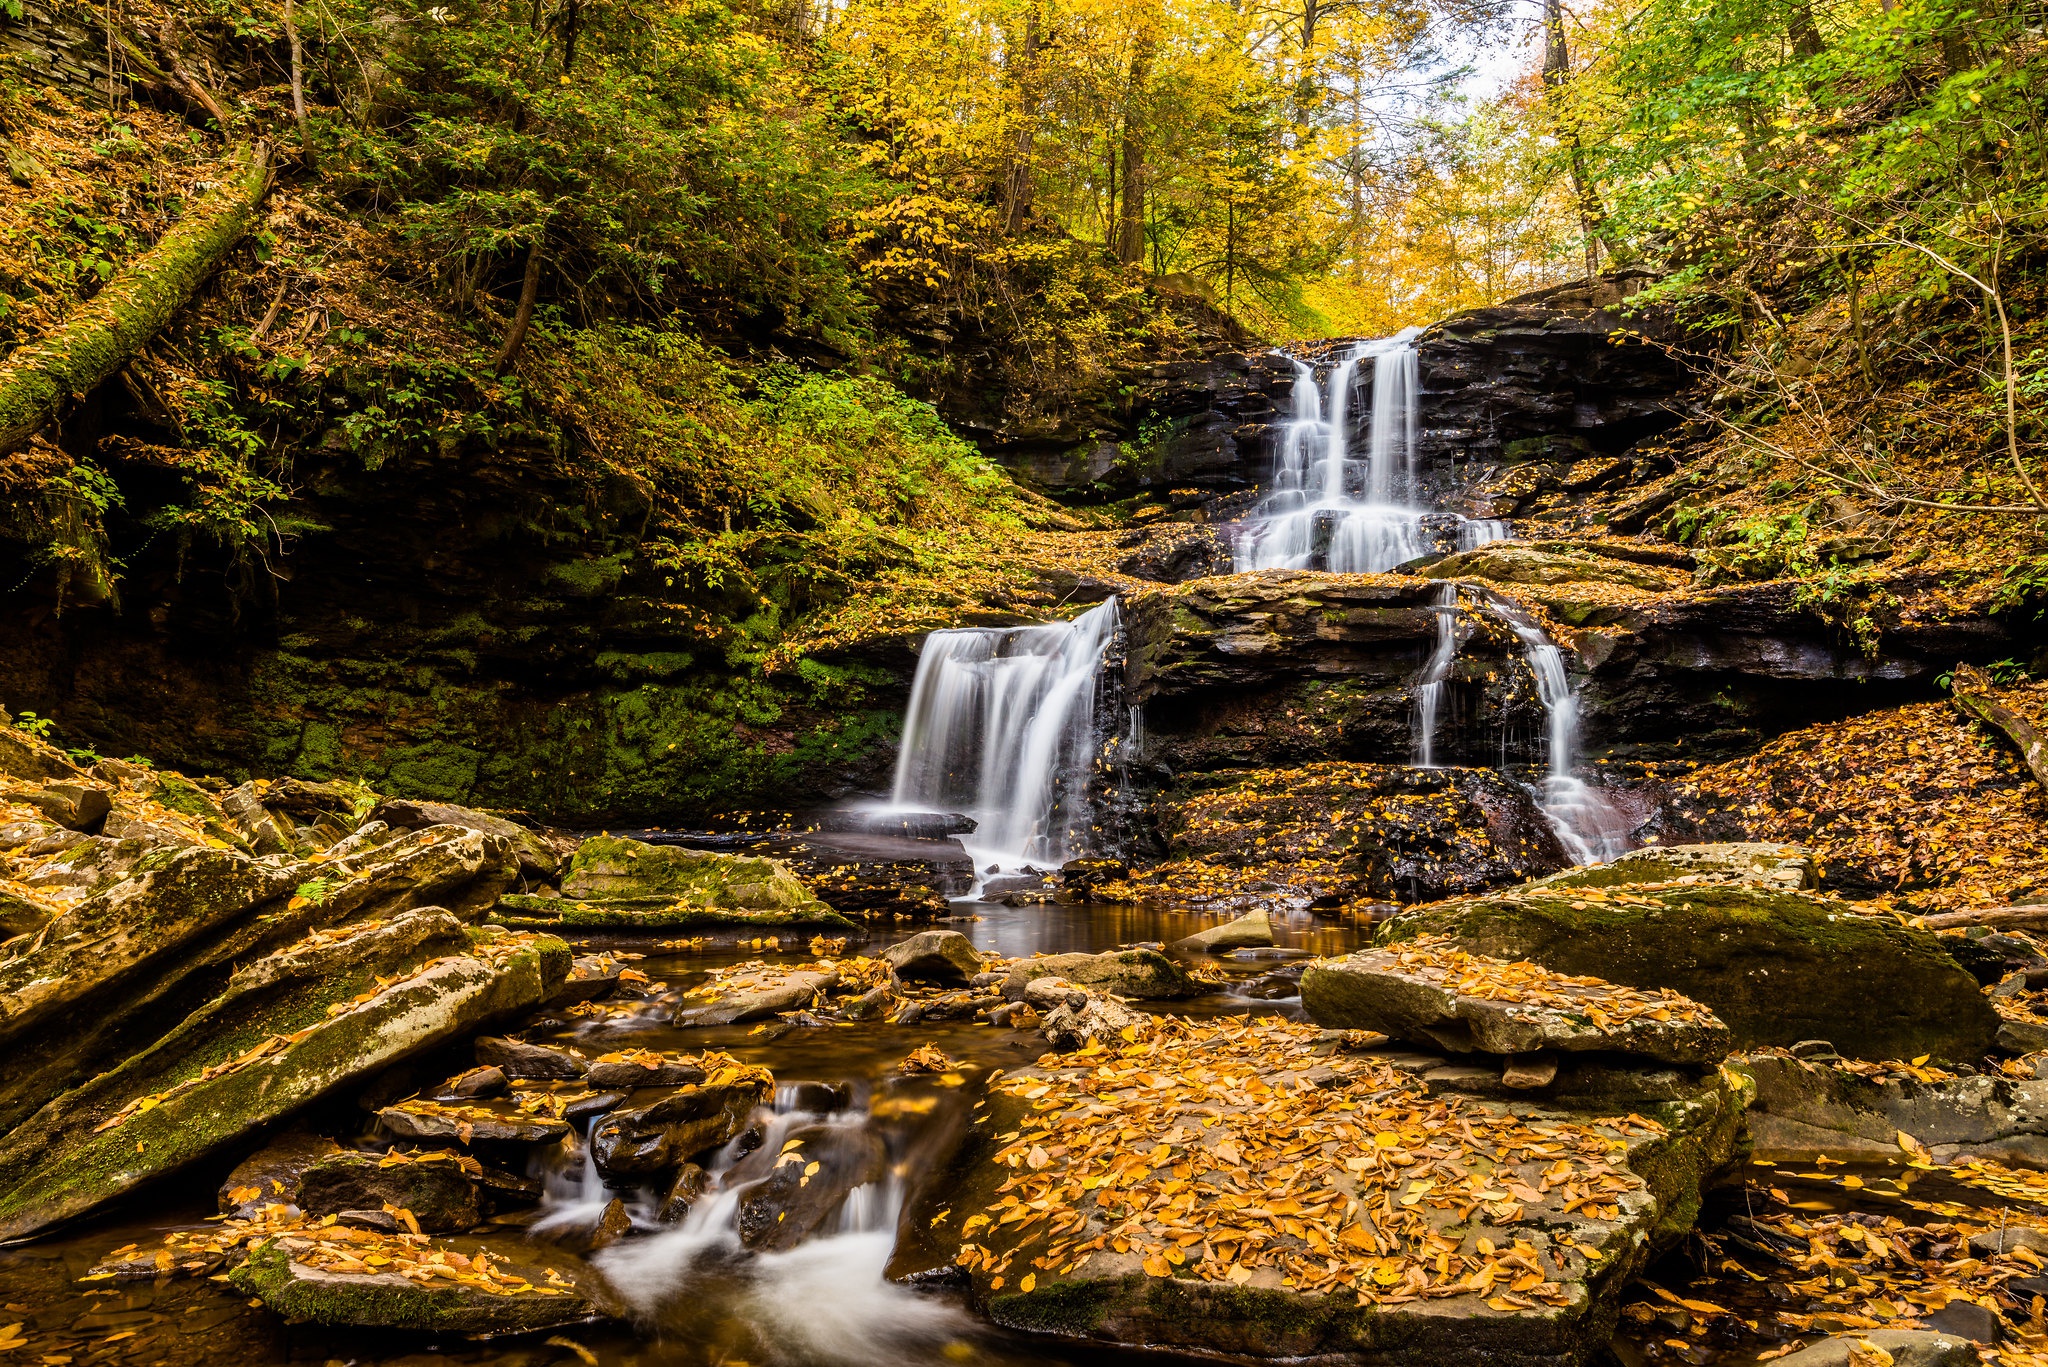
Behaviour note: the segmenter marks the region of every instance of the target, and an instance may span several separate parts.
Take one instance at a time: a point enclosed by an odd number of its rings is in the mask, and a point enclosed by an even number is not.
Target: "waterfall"
[[[1456,653],[1456,619],[1459,592],[1455,582],[1448,582],[1441,586],[1434,609],[1437,623],[1437,637],[1434,649],[1415,687],[1414,751],[1416,764],[1423,769],[1434,768],[1434,744],[1442,693]]]
[[[939,630],[928,635],[921,651],[895,772],[892,803],[897,808],[964,812],[978,822],[969,850],[1008,863],[1031,861],[1058,863],[1086,850],[1094,818],[1088,780],[1102,742],[1098,730],[1098,692],[1121,622],[1113,597],[1069,622],[1007,628]]]
[[[1520,639],[1547,718],[1547,768],[1539,790],[1539,805],[1575,866],[1608,861],[1631,849],[1629,823],[1598,788],[1587,783],[1576,773],[1580,730],[1579,698],[1570,683],[1560,649],[1525,611],[1505,599],[1489,596],[1489,607]]]
[[[1359,343],[1330,369],[1326,387],[1319,390],[1313,368],[1294,360],[1293,414],[1282,430],[1269,495],[1239,534],[1233,559],[1235,570],[1322,568],[1334,573],[1380,573],[1430,551],[1422,520],[1426,510],[1416,506],[1415,455],[1420,386],[1419,355],[1412,341],[1420,329],[1407,329],[1396,336]],[[1352,395],[1364,362],[1373,363],[1364,466],[1352,458]],[[1460,522],[1458,538],[1460,549],[1508,534],[1504,522]]]

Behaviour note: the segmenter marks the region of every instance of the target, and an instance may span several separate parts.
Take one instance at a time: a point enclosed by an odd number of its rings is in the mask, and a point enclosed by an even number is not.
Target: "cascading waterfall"
[[[1456,653],[1456,617],[1459,597],[1456,583],[1444,583],[1433,608],[1437,623],[1437,639],[1431,655],[1415,687],[1414,762],[1420,768],[1434,768],[1434,743],[1442,696]]]
[[[1523,648],[1547,716],[1547,769],[1539,790],[1539,804],[1574,865],[1609,861],[1631,848],[1629,823],[1600,789],[1585,782],[1576,772],[1580,729],[1579,698],[1570,683],[1561,651],[1534,620],[1517,606],[1501,598],[1489,597],[1488,608],[1515,633]]]
[[[1415,456],[1419,390],[1419,355],[1412,341],[1420,329],[1408,329],[1394,336],[1361,343],[1330,368],[1326,388],[1318,389],[1314,369],[1296,359],[1292,418],[1283,429],[1269,496],[1239,534],[1233,564],[1236,570],[1322,568],[1339,573],[1383,572],[1429,551],[1422,521],[1428,510],[1416,506]],[[1351,458],[1352,396],[1362,364],[1372,361],[1371,403],[1366,428],[1366,455],[1362,463]],[[1461,550],[1508,534],[1505,522],[1461,520],[1457,533]]]
[[[898,808],[963,812],[977,821],[977,830],[965,842],[978,861],[1057,863],[1086,850],[1095,820],[1088,779],[1103,740],[1098,728],[1098,694],[1121,621],[1113,597],[1071,621],[1012,628],[942,630],[928,635],[920,655],[895,774],[891,805]]]

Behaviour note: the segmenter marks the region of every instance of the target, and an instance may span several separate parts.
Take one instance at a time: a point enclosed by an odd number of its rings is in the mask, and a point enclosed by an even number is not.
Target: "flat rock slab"
[[[707,1070],[696,1056],[671,1056],[648,1050],[634,1050],[602,1055],[592,1063],[585,1079],[587,1085],[600,1088],[671,1087],[703,1083]]]
[[[1723,842],[1672,846],[1645,846],[1605,863],[1574,868],[1539,881],[1538,887],[1607,887],[1683,880],[1724,880],[1790,891],[1810,890],[1818,886],[1818,868],[1811,851],[1802,846],[1761,842]]]
[[[1200,931],[1176,942],[1174,947],[1188,952],[1225,953],[1236,949],[1272,947],[1275,941],[1268,913],[1264,909],[1251,912],[1232,921]]]
[[[1860,1367],[1850,1345],[1855,1342],[1866,1343],[1887,1352],[1894,1367],[1977,1367],[1982,1360],[1974,1344],[1960,1335],[1926,1331],[1876,1329],[1834,1337],[1778,1360],[1778,1367]]]
[[[820,902],[785,909],[753,910],[688,906],[663,897],[572,899],[513,894],[502,897],[489,918],[496,923],[523,928],[665,932],[718,930],[767,931],[788,929],[858,931],[856,923]]]
[[[414,1100],[381,1109],[376,1116],[385,1129],[401,1139],[452,1141],[465,1145],[475,1142],[511,1142],[540,1143],[559,1139],[571,1132],[571,1125],[550,1115],[522,1114],[509,1105],[494,1103],[443,1103]]]
[[[1057,977],[1078,986],[1133,999],[1180,999],[1201,995],[1214,989],[1214,985],[1194,978],[1182,965],[1155,950],[1133,949],[1097,954],[1073,953],[1014,960],[1002,988],[1005,998],[1023,999],[1028,983],[1040,977]]]
[[[1505,960],[1527,960],[1564,974],[1593,976],[1638,989],[1669,988],[1711,1009],[1730,1028],[1737,1048],[1791,1045],[1808,1039],[1828,1039],[1846,1057],[1880,1060],[1931,1055],[1935,1060],[1975,1062],[1991,1048],[2000,1020],[1973,977],[1952,959],[1935,936],[1825,897],[1734,882],[1563,888],[1532,886],[1513,893],[1440,904],[1398,916],[1379,930],[1382,945],[1432,935],[1448,935],[1467,951]]]
[[[558,1253],[543,1256],[530,1249],[508,1251],[506,1257],[489,1259],[493,1276],[471,1270],[480,1251],[470,1242],[417,1249],[418,1261],[382,1265],[445,1269],[420,1278],[366,1267],[344,1251],[338,1258],[324,1242],[285,1236],[254,1250],[246,1262],[229,1276],[231,1286],[254,1297],[290,1323],[491,1335],[533,1332],[606,1316],[609,1298],[594,1274],[574,1259]],[[450,1251],[465,1261],[458,1269],[445,1260]],[[439,1251],[445,1261],[432,1263],[432,1253]]]
[[[601,836],[585,841],[573,855],[562,884],[563,895],[571,899],[663,897],[683,906],[739,911],[833,914],[780,860],[669,845],[656,845],[615,836]]]
[[[837,969],[788,970],[765,969],[749,978],[743,977],[729,981],[713,1002],[679,1008],[672,1017],[672,1024],[683,1027],[710,1026],[745,1023],[813,1005],[824,991],[838,982]]]
[[[1760,1157],[1789,1162],[1811,1162],[1823,1156],[1845,1161],[1889,1162],[1901,1157],[1897,1137],[1902,1131],[1927,1147],[1936,1162],[1946,1164],[1969,1158],[1986,1158],[2013,1166],[2048,1167],[2048,1080],[2015,1080],[1984,1073],[1959,1076],[1940,1069],[1895,1063],[1870,1076],[1853,1067],[1804,1060],[1777,1053],[1756,1053],[1731,1063],[1752,1079],[1757,1093],[1744,1122]]]
[[[1741,1096],[1718,1069],[1685,1083],[1677,1099],[1589,1113],[1524,1102],[1429,1094],[1416,1076],[1369,1052],[1352,1052],[1314,1027],[1277,1020],[1159,1018],[1134,1041],[1114,1040],[1001,1078],[943,1184],[944,1211],[913,1213],[892,1276],[951,1261],[971,1276],[971,1302],[1001,1326],[1108,1347],[1157,1348],[1240,1358],[1328,1359],[1366,1367],[1423,1367],[1484,1361],[1491,1367],[1550,1367],[1589,1360],[1611,1337],[1624,1285],[1657,1252],[1681,1239],[1696,1218],[1703,1183],[1736,1155]]]
[[[1708,1064],[1724,1058],[1730,1050],[1729,1030],[1706,1008],[1672,992],[1628,989],[1590,977],[1558,974],[1529,963],[1512,963],[1467,953],[1440,936],[1314,963],[1302,975],[1302,1001],[1311,1020],[1330,1028],[1371,1031],[1456,1052],[1500,1054],[1602,1051],[1679,1064]]]

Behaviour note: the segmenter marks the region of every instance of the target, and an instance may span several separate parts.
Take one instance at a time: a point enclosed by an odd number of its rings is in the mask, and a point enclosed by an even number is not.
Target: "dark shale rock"
[[[347,1210],[381,1210],[387,1204],[411,1211],[423,1232],[469,1230],[481,1219],[477,1184],[463,1169],[462,1160],[450,1151],[403,1156],[397,1163],[371,1154],[340,1152],[317,1159],[302,1170],[295,1204],[311,1215],[337,1214]]]
[[[731,1140],[744,1127],[756,1107],[764,1103],[770,1093],[770,1084],[744,1081],[714,1085],[685,1087],[650,1105],[612,1112],[594,1126],[589,1140],[598,1169],[608,1177],[661,1173]]]
[[[812,1125],[790,1132],[780,1153],[757,1152],[733,1177],[742,1183],[757,1178],[741,1198],[735,1221],[741,1240],[748,1248],[762,1252],[787,1252],[819,1229],[856,1187],[880,1181],[887,1173],[887,1153],[880,1137],[866,1128],[840,1125]]]
[[[301,1130],[290,1130],[271,1139],[261,1148],[237,1165],[223,1182],[216,1197],[220,1213],[248,1219],[270,1204],[296,1204],[300,1174],[315,1161],[342,1152],[333,1140]]]
[[[478,1065],[498,1068],[508,1079],[572,1079],[584,1076],[589,1066],[587,1059],[572,1050],[554,1048],[509,1038],[485,1036],[475,1042],[475,1055]]]

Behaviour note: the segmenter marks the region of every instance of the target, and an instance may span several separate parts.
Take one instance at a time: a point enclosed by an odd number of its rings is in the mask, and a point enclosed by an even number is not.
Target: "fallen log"
[[[123,267],[92,300],[78,308],[43,339],[17,348],[0,367],[0,456],[17,450],[57,414],[69,397],[86,393],[111,376],[178,311],[248,230],[269,181],[269,148],[257,141],[233,151],[222,179],[147,251]]]
[[[1951,695],[1953,703],[1966,716],[1984,723],[2004,735],[2018,750],[2025,765],[2037,783],[2048,790],[2048,739],[2028,720],[1996,700],[1991,682],[1980,670],[1960,664],[1952,674]]]
[[[2048,904],[1976,908],[1928,915],[1920,918],[1918,923],[1927,929],[1935,931],[1975,926],[2013,928],[2048,927]]]

